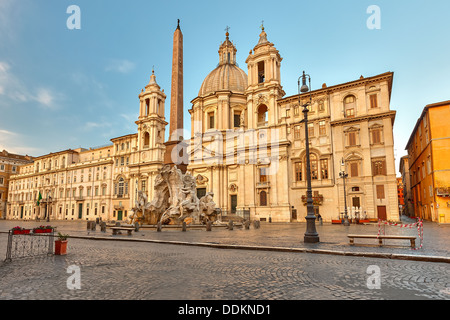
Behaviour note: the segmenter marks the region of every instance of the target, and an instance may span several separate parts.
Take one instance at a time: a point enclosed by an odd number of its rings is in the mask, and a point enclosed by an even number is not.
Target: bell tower
[[[277,100],[283,97],[285,94],[281,85],[280,67],[282,59],[278,51],[271,42],[267,41],[267,35],[262,24],[262,31],[259,36],[259,40],[255,47],[251,50],[246,60],[248,68],[248,87],[246,91],[248,99],[248,103],[247,107],[249,111],[249,128],[265,127],[276,124],[281,114],[278,109]]]
[[[151,151],[148,157],[146,157],[146,161],[163,161],[165,129],[165,125],[169,124],[165,121],[165,102],[166,96],[163,89],[162,91],[156,81],[156,77],[153,69],[149,82],[139,95],[140,105],[140,109],[138,121],[134,122],[138,125],[138,141],[137,146],[139,151]]]

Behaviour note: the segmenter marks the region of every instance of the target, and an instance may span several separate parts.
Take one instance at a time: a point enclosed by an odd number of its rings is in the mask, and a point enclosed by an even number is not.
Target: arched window
[[[317,156],[314,154],[310,154],[310,165],[311,179],[313,180],[317,180],[318,178],[318,163]]]
[[[124,190],[125,182],[123,178],[120,178],[118,182],[118,195],[121,196],[124,194]]]
[[[258,127],[262,126],[266,126],[267,124],[267,114],[268,110],[267,106],[263,104],[258,107],[258,118],[257,123]]]
[[[150,140],[150,136],[148,132],[145,132],[144,135],[144,147],[149,147]]]
[[[267,206],[267,195],[266,191],[261,191],[260,194],[260,206]]]
[[[351,95],[348,96],[344,98],[344,107],[345,117],[347,118],[351,118],[355,117],[356,113],[356,100],[355,96]]]

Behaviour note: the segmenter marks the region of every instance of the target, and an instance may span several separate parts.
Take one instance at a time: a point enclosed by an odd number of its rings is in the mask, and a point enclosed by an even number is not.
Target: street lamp
[[[346,197],[346,191],[345,180],[348,176],[348,173],[345,172],[345,165],[344,160],[342,157],[341,164],[341,170],[339,174],[342,179],[343,179],[344,197],[344,221],[341,223],[345,226],[349,226],[350,224],[348,218],[347,206]]]
[[[306,195],[307,199],[306,203],[307,211],[307,216],[305,217],[307,224],[307,229],[304,235],[304,243],[315,243],[319,242],[319,236],[316,230],[315,222],[316,218],[314,211],[311,183],[310,157],[309,144],[308,121],[308,115],[307,117],[309,111],[308,107],[312,102],[312,95],[310,90],[311,84],[311,79],[309,75],[305,74],[305,71],[303,71],[303,75],[298,79],[299,102],[299,106],[301,105],[300,94],[305,93],[309,91],[310,95],[309,101],[305,103],[302,107],[303,107],[305,131],[306,162],[306,168],[307,190]],[[308,79],[309,86],[307,85],[306,80]],[[300,79],[302,80],[300,83]]]

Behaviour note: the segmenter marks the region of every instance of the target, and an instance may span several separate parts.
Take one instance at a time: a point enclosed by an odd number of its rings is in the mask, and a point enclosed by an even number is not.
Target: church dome
[[[244,93],[248,84],[247,74],[236,65],[236,49],[228,37],[228,32],[226,33],[226,39],[219,48],[219,55],[220,59],[219,64],[204,80],[199,92],[199,96],[204,96],[218,91],[227,90],[237,93]]]

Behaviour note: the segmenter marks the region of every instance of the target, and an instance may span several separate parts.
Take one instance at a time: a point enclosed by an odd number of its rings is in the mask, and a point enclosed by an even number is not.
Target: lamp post
[[[345,165],[344,160],[342,157],[341,164],[341,170],[339,174],[342,179],[343,179],[344,197],[344,221],[341,223],[345,226],[349,226],[350,224],[348,219],[348,215],[346,197],[346,189],[345,180],[348,176],[348,173],[345,172]]]
[[[310,76],[303,71],[303,75],[298,79],[299,101],[299,106],[301,105],[300,94],[305,93],[309,91],[310,95],[309,101],[302,106],[303,108],[305,131],[306,162],[306,168],[307,190],[306,195],[307,199],[306,203],[307,211],[307,215],[305,218],[307,223],[307,227],[306,231],[304,235],[304,243],[315,243],[319,242],[319,236],[316,230],[315,222],[316,218],[314,211],[311,183],[310,157],[309,144],[308,121],[308,113],[309,111],[308,106],[311,105],[312,97],[310,89],[311,85],[311,80]],[[305,83],[308,78],[309,86]],[[300,83],[300,79],[302,80]]]

